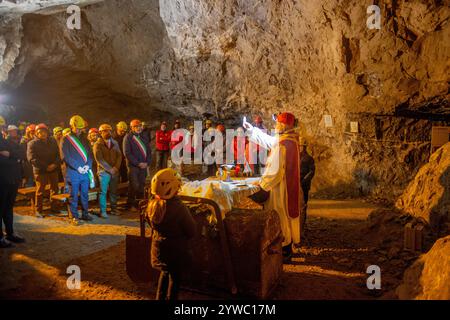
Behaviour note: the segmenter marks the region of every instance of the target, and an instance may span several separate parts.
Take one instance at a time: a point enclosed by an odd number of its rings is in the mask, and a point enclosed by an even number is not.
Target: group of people
[[[145,185],[152,159],[150,130],[146,124],[136,119],[129,123],[119,122],[115,128],[105,123],[96,128],[89,129],[85,120],[77,114],[69,120],[70,128],[56,127],[51,131],[45,124],[27,125],[21,138],[20,129],[12,125],[6,126],[4,119],[0,117],[0,201],[1,226],[5,225],[6,236],[0,233],[0,247],[7,247],[25,240],[13,231],[13,208],[18,188],[35,184],[35,213],[37,217],[43,217],[43,199],[46,188],[50,187],[50,196],[60,192],[59,183],[64,181],[64,191],[69,194],[69,220],[74,225],[78,225],[81,220],[93,220],[88,211],[89,189],[97,185],[99,189],[99,217],[108,218],[107,194],[110,198],[110,214],[120,214],[117,205],[117,188],[119,183],[128,181],[127,210],[138,211],[138,201],[145,198]],[[298,136],[295,116],[286,112],[276,116],[275,137],[265,133],[262,117],[256,117],[252,124],[245,121],[241,130],[247,130],[246,146],[248,141],[254,142],[258,148],[266,148],[270,152],[265,166],[258,163],[252,166],[253,173],[262,174],[257,183],[260,191],[251,198],[267,207],[276,210],[280,218],[283,237],[283,254],[286,259],[290,259],[293,245],[299,244],[306,217],[306,207],[310,186],[315,170],[314,161],[307,151],[305,141]],[[189,239],[193,234],[192,220],[183,215],[177,216],[177,212],[185,212],[180,201],[174,200],[181,184],[177,171],[167,168],[172,149],[183,141],[183,136],[175,136],[172,131],[181,128],[181,121],[176,121],[172,130],[168,129],[167,123],[163,121],[155,134],[156,168],[158,172],[152,180],[150,200],[147,212],[147,219],[162,242],[171,240],[161,240],[176,233]],[[171,248],[170,268],[161,269],[161,265],[167,265],[167,261],[154,260],[154,266],[162,270],[160,295],[166,297],[172,295],[167,290],[168,283],[175,281],[174,287],[176,292],[180,269],[175,267],[185,255],[177,249]],[[214,128],[211,120],[207,120],[202,132],[214,129],[224,133],[226,127],[220,123]],[[215,174],[216,164],[207,170],[210,175]],[[194,136],[194,126],[189,126],[189,134]],[[81,215],[77,214],[79,201],[81,202]],[[155,240],[154,245],[163,245]]]

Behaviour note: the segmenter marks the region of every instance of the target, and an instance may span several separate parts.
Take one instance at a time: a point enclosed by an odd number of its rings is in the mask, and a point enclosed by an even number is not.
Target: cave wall
[[[230,125],[237,125],[243,115],[261,114],[268,124],[271,113],[288,110],[300,118],[302,134],[308,138],[312,152],[317,161],[317,174],[312,187],[317,196],[349,196],[370,195],[392,199],[400,193],[418,169],[428,159],[431,123],[444,124],[450,112],[448,104],[449,52],[449,1],[416,0],[412,1],[376,1],[382,10],[381,30],[369,30],[366,25],[368,1],[346,0],[301,1],[245,0],[107,0],[82,8],[82,30],[75,31],[64,28],[67,15],[63,12],[45,15],[26,14],[9,22],[17,35],[10,35],[9,64],[0,66],[0,84],[13,89],[14,104],[22,106],[22,110],[40,110],[42,118],[56,121],[78,111],[94,122],[102,120],[114,121],[138,115],[155,123],[160,119],[178,117],[197,118],[206,112]],[[349,134],[349,121],[359,121],[359,134]],[[333,117],[333,127],[326,129],[323,118],[327,113]],[[414,115],[430,105],[431,100],[434,106],[419,117]],[[429,121],[436,112],[440,114],[439,122]],[[0,52],[4,42],[0,35]],[[405,111],[411,111],[413,115],[405,116]]]

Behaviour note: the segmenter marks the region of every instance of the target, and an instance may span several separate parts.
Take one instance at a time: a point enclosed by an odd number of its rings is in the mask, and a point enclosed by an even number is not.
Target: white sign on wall
[[[359,131],[359,126],[358,122],[350,122],[350,132],[353,133],[358,133]]]
[[[332,127],[333,127],[333,121],[331,115],[324,115],[324,119],[325,127],[329,128]]]

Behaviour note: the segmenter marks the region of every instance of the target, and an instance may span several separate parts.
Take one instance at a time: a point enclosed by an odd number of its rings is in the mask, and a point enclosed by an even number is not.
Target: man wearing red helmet
[[[35,215],[40,218],[42,218],[43,206],[43,196],[47,185],[50,185],[50,200],[53,195],[58,193],[58,183],[59,179],[58,174],[58,169],[61,163],[59,148],[55,140],[49,138],[49,128],[44,124],[40,124],[36,126],[36,137],[28,144],[27,155],[27,159],[32,165],[36,184],[35,205]]]
[[[140,199],[144,199],[145,189],[145,185],[147,174],[147,169],[151,163],[151,153],[150,144],[146,136],[142,135],[143,127],[141,121],[136,119],[130,122],[131,131],[125,136],[123,143],[123,148],[128,169],[129,183],[127,206],[132,210],[138,210],[138,202]]]
[[[276,136],[271,136],[265,133],[260,129],[253,126],[245,121],[244,126],[248,131],[250,140],[271,151],[266,164],[266,169],[258,184],[261,188],[261,193],[268,194],[268,199],[263,199],[264,207],[270,209],[274,209],[278,214],[280,219],[282,232],[284,237],[283,244],[283,254],[285,261],[290,259],[292,254],[292,244],[296,245],[300,244],[301,234],[301,223],[300,218],[303,205],[303,195],[300,183],[299,135],[295,130],[296,121],[293,114],[286,112],[278,115],[276,119]]]

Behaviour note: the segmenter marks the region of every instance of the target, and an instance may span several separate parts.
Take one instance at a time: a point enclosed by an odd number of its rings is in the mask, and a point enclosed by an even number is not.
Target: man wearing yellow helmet
[[[116,140],[120,148],[123,157],[124,157],[123,146],[123,142],[124,138],[127,133],[128,128],[127,124],[124,121],[120,121],[122,122],[117,123],[116,128],[112,136],[114,140]],[[128,180],[128,174],[127,170],[126,161],[122,161],[121,163],[120,172],[120,182],[127,182]]]
[[[146,213],[146,219],[153,230],[153,238],[151,252],[151,257],[152,267],[161,271],[158,286],[156,300],[177,300],[182,271],[186,271],[191,261],[189,240],[195,235],[196,225],[190,212],[177,195],[181,185],[181,179],[175,170],[168,168],[157,172],[153,178],[151,184],[151,193],[152,197],[149,201]]]
[[[98,168],[98,174],[100,186],[99,204],[100,210],[100,216],[103,218],[108,218],[107,211],[107,198],[108,190],[110,196],[111,214],[117,214],[117,188],[119,181],[119,172],[122,160],[122,154],[118,144],[112,137],[112,127],[107,124],[102,124],[99,128],[100,137],[94,145],[94,150],[93,148],[94,155]]]
[[[64,138],[62,145],[62,150],[64,157],[64,161],[66,165],[66,181],[68,181],[70,191],[69,206],[70,210],[69,215],[70,220],[73,225],[78,225],[79,221],[78,208],[78,199],[80,196],[82,209],[81,220],[91,221],[92,217],[88,213],[88,194],[90,185],[93,186],[92,180],[94,179],[92,170],[93,158],[91,147],[89,142],[82,131],[85,127],[85,121],[81,116],[77,115],[70,118],[71,133]]]

